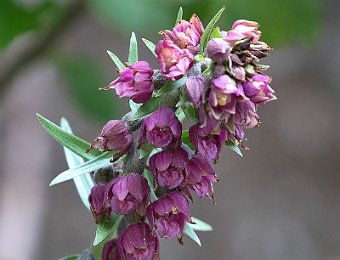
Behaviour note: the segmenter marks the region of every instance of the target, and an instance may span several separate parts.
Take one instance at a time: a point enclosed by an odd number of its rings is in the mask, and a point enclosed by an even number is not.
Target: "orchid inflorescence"
[[[177,238],[183,244],[183,233],[191,235],[196,223],[189,213],[189,201],[193,201],[193,195],[211,198],[214,203],[213,183],[219,180],[213,167],[217,162],[223,146],[228,146],[238,153],[244,147],[244,129],[257,127],[260,121],[257,111],[258,106],[275,99],[274,91],[269,85],[271,78],[263,73],[269,66],[258,64],[260,59],[267,56],[270,48],[266,43],[259,41],[261,34],[258,23],[246,20],[237,20],[229,31],[222,31],[215,25],[223,10],[218,11],[205,30],[198,16],[194,14],[188,21],[182,19],[181,8],[175,26],[172,30],[166,30],[159,32],[163,39],[156,45],[147,40],[142,40],[157,58],[160,69],[153,70],[147,61],[139,61],[135,34],[131,38],[128,62],[124,65],[115,54],[108,52],[118,68],[119,77],[101,90],[114,90],[119,98],[128,98],[131,111],[120,120],[109,120],[87,151],[113,152],[110,164],[96,170],[94,177],[96,184],[92,187],[89,197],[90,208],[97,224],[103,225],[115,216],[116,233],[102,246],[102,259],[159,259],[159,237],[167,239]],[[186,119],[192,126],[184,131],[182,123]],[[134,137],[133,133],[139,130],[138,136]]]

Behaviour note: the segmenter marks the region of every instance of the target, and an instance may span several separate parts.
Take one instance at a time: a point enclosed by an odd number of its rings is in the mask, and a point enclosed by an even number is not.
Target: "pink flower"
[[[258,41],[261,35],[261,32],[257,29],[259,28],[259,24],[257,22],[245,20],[237,20],[233,25],[231,30],[227,32],[227,35],[225,39],[228,42],[232,45],[236,42],[247,38],[252,38],[251,43],[254,43]]]
[[[144,103],[151,98],[153,89],[152,80],[153,71],[150,65],[145,61],[139,61],[130,65],[122,71],[119,71],[119,78],[110,83],[108,87],[101,88],[106,90],[109,89],[115,89],[117,94],[120,98],[125,97],[132,99],[135,103]]]

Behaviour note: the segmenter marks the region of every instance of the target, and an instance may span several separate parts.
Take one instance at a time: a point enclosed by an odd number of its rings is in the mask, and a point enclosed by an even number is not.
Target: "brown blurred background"
[[[125,3],[113,0],[89,1],[0,0],[0,252],[0,260],[54,259],[82,251],[92,243],[96,227],[91,215],[82,204],[71,181],[48,188],[52,178],[67,168],[62,148],[44,132],[35,116],[37,112],[57,123],[62,115],[70,121],[75,133],[86,140],[93,140],[105,121],[122,116],[128,107],[111,92],[98,92],[98,87],[105,85],[117,76],[106,50],[113,50],[125,61],[131,30],[140,38],[144,37],[157,42],[159,30],[172,27],[179,6],[184,6],[184,17],[189,19],[193,11],[201,17],[205,25],[222,5],[228,6],[219,24],[222,29],[228,29],[236,18],[252,19],[260,22],[264,39],[276,49],[266,61],[271,67],[269,73],[273,78],[272,85],[279,99],[258,109],[264,123],[260,127],[247,132],[247,144],[250,148],[242,158],[225,148],[217,168],[221,181],[215,186],[217,207],[207,199],[195,200],[191,210],[192,215],[210,223],[214,229],[211,233],[198,232],[203,244],[200,248],[186,236],[183,247],[175,241],[161,241],[161,259],[287,260],[335,260],[340,258],[340,123],[339,103],[340,99],[340,2],[336,0],[286,0],[238,0],[228,1],[212,0],[209,5],[203,0],[170,1],[132,0]],[[156,67],[156,62],[139,40],[140,58],[150,60]]]

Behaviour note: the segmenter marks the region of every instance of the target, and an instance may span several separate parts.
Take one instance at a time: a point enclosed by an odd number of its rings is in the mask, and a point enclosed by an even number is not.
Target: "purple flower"
[[[179,148],[173,150],[168,149],[155,154],[149,159],[149,164],[152,172],[157,182],[161,187],[165,187],[171,189],[173,189],[180,186],[185,179],[186,175],[185,171],[185,167],[188,161],[188,155],[186,151],[179,147]]]
[[[146,205],[149,199],[150,189],[148,183],[146,179],[140,175],[133,173],[131,174],[113,179],[107,186],[107,196],[111,206],[112,211],[119,214],[128,214],[136,210],[139,214],[144,215]]]
[[[171,239],[177,236],[180,240],[183,234],[184,226],[185,222],[190,222],[191,220],[189,213],[189,204],[186,198],[182,193],[178,192],[173,192],[166,195],[166,196],[155,201],[150,204],[147,209],[147,217],[150,224],[153,228],[157,230],[158,234],[162,237],[167,239]]]
[[[102,252],[102,260],[120,260],[122,259],[120,255],[119,254],[117,245],[117,241],[116,239],[108,241],[103,247]]]
[[[194,190],[199,197],[208,197],[213,199],[213,182],[217,182],[217,178],[215,172],[210,162],[203,158],[199,154],[190,159],[186,169],[187,173],[188,186],[193,190]]]
[[[105,151],[118,151],[114,158],[118,158],[128,152],[131,147],[133,139],[126,122],[119,120],[109,120],[103,128],[100,134],[96,138],[94,142],[93,142],[88,150],[93,149],[91,148],[101,149]]]
[[[209,98],[210,104],[212,108],[215,119],[221,119],[223,115],[227,112],[233,114],[235,113],[236,105],[237,101],[245,101],[246,99],[243,92],[242,88],[239,87],[235,80],[234,80],[227,75],[222,75],[212,81],[210,94]]]
[[[152,79],[153,71],[150,65],[145,61],[139,61],[130,65],[122,71],[119,71],[119,78],[110,83],[110,85],[101,89],[107,90],[108,89],[115,89],[117,94],[120,98],[125,97],[132,99],[135,103],[144,103],[150,99],[152,95],[153,88],[152,83]]]
[[[220,129],[219,133],[214,133],[212,126],[207,124],[206,126],[202,128],[197,124],[189,128],[189,136],[190,140],[195,147],[197,151],[201,156],[209,161],[213,160],[217,160],[220,154],[223,143],[227,140],[227,134],[225,129]],[[206,134],[207,131],[210,134]],[[209,128],[209,132],[207,128]]]
[[[173,29],[172,31],[166,30],[161,32],[166,40],[171,41],[175,44],[182,49],[187,49],[191,51],[195,55],[198,51],[197,47],[200,42],[201,37],[204,31],[203,26],[198,16],[194,14],[191,18],[189,22],[184,20],[180,20]]]
[[[261,32],[257,29],[259,28],[259,24],[257,22],[245,20],[237,20],[233,25],[231,30],[227,32],[227,35],[225,39],[228,42],[232,45],[236,42],[247,38],[252,38],[251,43],[254,43],[258,41],[261,35]]]
[[[111,211],[110,205],[109,204],[106,199],[106,184],[96,184],[91,190],[88,200],[90,204],[90,209],[94,217],[97,224],[103,219],[108,219],[110,215]]]
[[[275,94],[274,96],[274,91],[269,85],[270,81],[271,83],[271,78],[266,75],[262,74],[257,74],[252,77],[252,80],[247,82],[243,83],[243,87],[244,93],[250,100],[256,104],[260,104],[268,102],[276,99]]]
[[[157,148],[161,148],[171,145],[169,144],[177,145],[180,141],[182,130],[182,126],[180,122],[177,118],[174,111],[169,108],[160,108],[154,112],[149,116],[145,120],[142,125],[139,137],[139,143],[140,145],[147,141],[155,147]]]
[[[190,51],[186,49],[182,49],[172,42],[171,41],[161,40],[157,45],[155,51],[157,55],[157,60],[160,66],[161,71],[164,77],[168,79],[175,80],[181,78],[192,65],[194,56]]]
[[[119,235],[117,241],[117,245],[119,256],[117,259],[132,260],[159,260],[159,242],[157,236],[152,235],[149,225],[145,223],[136,223],[134,224],[130,224],[125,231]]]
[[[207,79],[201,76],[192,76],[187,78],[185,85],[185,91],[187,96],[196,108],[197,108],[203,103],[204,103],[205,96],[207,89]]]
[[[192,65],[194,57],[198,52],[198,45],[204,30],[202,24],[197,16],[193,15],[189,22],[184,20],[179,21],[179,22],[172,31],[168,30],[160,32],[163,36],[164,40],[159,41],[156,47],[155,51],[157,55],[157,59],[164,77],[168,79],[177,79],[181,78]]]
[[[230,53],[230,45],[224,40],[220,38],[214,38],[210,40],[209,40],[206,51],[209,58],[213,61],[217,63],[222,63],[226,61],[227,60]]]

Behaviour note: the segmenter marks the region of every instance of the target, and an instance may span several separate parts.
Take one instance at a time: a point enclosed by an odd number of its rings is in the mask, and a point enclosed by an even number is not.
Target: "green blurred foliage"
[[[56,60],[56,63],[66,82],[71,95],[77,104],[79,105],[86,116],[94,119],[101,123],[104,123],[110,119],[118,118],[122,116],[123,112],[121,110],[120,102],[116,102],[117,98],[114,91],[98,91],[99,87],[103,87],[104,78],[105,78],[98,65],[93,61],[87,58],[81,57],[72,57],[64,55],[60,55]]]
[[[30,8],[16,1],[12,0],[0,0],[0,50],[4,48],[16,37],[24,33],[41,29],[53,19],[61,9],[59,4],[58,4],[53,1],[42,1],[40,4]]]

